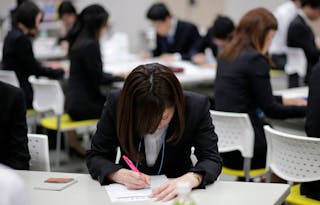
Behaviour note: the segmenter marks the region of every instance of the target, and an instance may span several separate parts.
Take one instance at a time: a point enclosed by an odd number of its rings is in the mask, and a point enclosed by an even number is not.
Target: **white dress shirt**
[[[153,133],[151,134],[147,134],[144,138],[145,149],[146,159],[147,165],[150,167],[154,165],[157,159],[163,143],[163,141],[166,135],[167,131],[168,125],[162,128],[157,130]]]
[[[285,54],[287,49],[287,35],[289,26],[292,20],[294,19],[298,12],[298,10],[294,2],[290,0],[282,4],[275,10],[274,15],[276,18],[278,22],[278,29],[275,35],[269,50],[270,55],[271,54]]]

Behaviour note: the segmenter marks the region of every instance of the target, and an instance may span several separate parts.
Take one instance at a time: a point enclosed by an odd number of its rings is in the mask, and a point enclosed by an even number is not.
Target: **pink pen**
[[[137,168],[127,156],[123,155],[122,157],[127,164],[131,169],[132,170],[135,172],[141,173],[140,172]]]

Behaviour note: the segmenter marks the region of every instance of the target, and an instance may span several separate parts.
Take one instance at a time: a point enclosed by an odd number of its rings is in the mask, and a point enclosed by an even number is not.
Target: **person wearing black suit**
[[[19,80],[20,86],[23,90],[25,95],[27,108],[32,108],[33,92],[31,85],[28,80],[29,76],[33,75],[40,76],[45,76],[53,78],[62,78],[65,72],[61,69],[53,69],[43,66],[35,59],[34,55],[31,41],[30,36],[35,36],[37,32],[42,16],[42,14],[38,7],[31,1],[26,1],[19,6],[15,12],[14,25],[11,31],[9,31],[4,41],[2,62],[4,69],[16,71],[15,72]]]
[[[294,18],[290,24],[288,31],[287,42],[288,47],[295,47],[303,49],[307,59],[307,72],[304,81],[307,85],[309,80],[312,69],[319,59],[320,55],[320,49],[316,46],[315,36],[310,25],[310,21],[316,21],[320,16],[320,1],[316,0],[301,0],[301,8],[298,12],[298,15]],[[299,78],[298,74],[289,75],[289,87],[299,87]]]
[[[136,189],[144,188],[148,184],[150,179],[148,175],[155,175],[164,174],[170,178],[174,178],[158,189],[153,191],[153,196],[159,200],[168,200],[174,197],[177,193],[175,189],[176,185],[179,181],[185,181],[190,183],[191,187],[202,187],[207,184],[214,183],[221,171],[222,162],[218,152],[217,139],[209,112],[209,99],[201,95],[189,92],[183,92],[180,83],[171,70],[160,64],[139,65],[128,76],[121,92],[117,91],[110,94],[105,106],[95,134],[92,140],[91,148],[87,153],[86,159],[89,172],[94,179],[98,179],[102,185],[114,182],[123,184],[129,188]],[[129,157],[143,174],[139,175],[129,169],[122,158],[119,164],[115,164],[116,150],[119,145],[121,149],[121,153]],[[198,162],[193,166],[190,157],[191,146],[195,146],[195,152]],[[170,190],[167,196],[162,195]]]
[[[158,57],[158,56],[164,60],[181,59],[186,60],[190,60],[190,52],[193,45],[201,38],[199,33],[197,27],[191,23],[185,21],[179,20],[174,17],[172,17],[167,7],[162,3],[156,3],[150,7],[147,13],[147,17],[152,23],[155,28],[157,34],[156,39],[156,47],[153,51],[153,56]]]
[[[306,101],[295,99],[289,100],[273,96],[272,91],[269,72],[270,66],[267,58],[265,55],[268,49],[277,26],[277,22],[274,16],[266,9],[258,8],[250,11],[242,17],[238,26],[235,31],[233,39],[226,46],[222,52],[218,62],[217,74],[215,84],[215,109],[219,111],[243,113],[247,113],[251,121],[254,131],[255,136],[254,153],[251,166],[253,168],[261,168],[265,167],[266,155],[266,144],[265,135],[263,129],[264,122],[262,116],[263,114],[269,117],[281,119],[293,117],[303,117],[305,114],[305,106],[284,106],[284,104],[300,104],[305,105]],[[243,169],[243,159],[239,151],[222,154],[225,166],[235,169]],[[260,25],[258,28],[254,25]]]
[[[122,77],[118,77],[108,73],[104,73],[103,70],[102,59],[100,50],[99,39],[104,33],[106,29],[109,14],[104,8],[99,5],[92,5],[85,8],[80,14],[74,27],[69,33],[67,37],[70,43],[69,58],[70,56],[70,73],[68,83],[66,102],[67,111],[73,120],[95,119],[100,117],[106,97],[100,92],[100,86],[111,84],[112,82],[124,80]]]
[[[306,125],[305,125],[307,136],[320,138],[320,91],[319,93],[320,87],[320,62],[318,62],[313,69],[311,75],[309,83],[309,90],[308,103],[306,115]],[[320,181],[316,181],[314,182],[302,183],[301,186],[300,191],[302,195],[306,195],[307,197],[315,199],[320,201]]]
[[[20,89],[0,81],[0,94],[1,92],[0,108],[0,162],[14,169],[29,170],[29,164],[30,156],[28,148],[27,130],[26,117],[26,107],[24,101],[24,96],[22,90]]]
[[[226,44],[231,38],[235,27],[233,22],[229,17],[225,16],[218,16],[214,21],[212,26],[209,29],[207,33],[204,37],[197,41],[197,42],[193,47],[191,51],[191,58],[194,63],[198,65],[201,65],[210,67],[210,66],[215,68],[217,63],[213,60],[218,56],[218,52],[220,52]],[[207,56],[206,52],[205,54],[206,49],[211,49],[211,55],[213,56]],[[211,58],[211,63],[210,61]]]
[[[73,28],[68,32],[67,37],[70,46],[69,50],[70,64],[70,72],[67,89],[66,98],[66,110],[67,112],[73,120],[79,120],[96,119],[100,117],[106,97],[100,92],[100,86],[104,85],[108,85],[116,81],[123,81],[122,77],[103,72],[102,58],[100,50],[99,39],[107,30],[107,23],[109,15],[107,11],[100,5],[95,4],[87,7],[80,13]],[[84,156],[86,152],[78,140],[75,132],[71,130],[68,134],[69,143],[73,151],[77,152],[77,155]]]

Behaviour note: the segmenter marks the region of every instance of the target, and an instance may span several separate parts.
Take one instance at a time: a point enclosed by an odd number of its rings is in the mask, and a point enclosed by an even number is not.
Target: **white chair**
[[[48,138],[46,135],[32,134],[28,134],[28,146],[31,157],[30,164],[30,170],[41,171],[45,171],[50,172],[50,168],[49,151]]]
[[[303,49],[299,48],[289,47],[287,49],[287,62],[285,66],[285,70],[286,74],[290,75],[291,74],[297,73],[300,77],[304,77],[306,75],[307,65],[307,60],[304,52]]]
[[[290,182],[308,182],[320,180],[320,139],[316,138],[301,136],[294,135],[275,130],[269,126],[264,126],[267,142],[268,147],[267,152],[267,161],[266,166],[268,171],[268,175],[267,179],[269,182],[271,172],[275,173],[278,176]],[[292,192],[287,199],[287,202],[294,204],[314,204],[315,200],[312,200],[301,196],[299,192],[292,191],[300,185],[296,185],[291,188]],[[295,202],[300,199],[299,203]],[[320,204],[319,202],[315,204]]]
[[[248,114],[244,113],[237,113],[216,111],[210,110],[212,121],[215,127],[215,131],[218,137],[218,148],[220,153],[221,153],[239,150],[244,160],[243,170],[236,170],[223,167],[222,172],[226,174],[235,175],[239,177],[245,177],[246,181],[249,181],[251,177],[264,174],[266,169],[261,169],[251,170],[251,158],[253,157],[254,147],[254,131],[250,120]]]
[[[95,131],[97,122],[99,120],[95,119],[78,121],[72,121],[69,115],[64,113],[64,95],[61,86],[57,80],[52,80],[40,78],[38,79],[34,76],[30,76],[28,80],[31,84],[34,92],[33,107],[37,112],[43,112],[47,111],[52,110],[56,116],[43,118],[41,119],[40,124],[45,128],[57,131],[56,146],[56,166],[58,169],[60,162],[61,140],[61,132],[65,132],[73,130],[79,130],[85,133],[91,133]],[[89,135],[85,135],[86,138],[89,138]]]
[[[14,86],[16,87],[20,87],[20,85],[15,72],[14,71],[4,70],[0,70],[0,81],[1,81]]]

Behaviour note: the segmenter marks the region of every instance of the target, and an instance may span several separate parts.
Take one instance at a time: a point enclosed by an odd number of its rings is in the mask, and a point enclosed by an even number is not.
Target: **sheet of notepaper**
[[[124,202],[137,201],[141,201],[150,200],[149,195],[150,197],[152,189],[156,188],[168,181],[167,177],[165,175],[161,175],[157,176],[151,176],[151,186],[144,189],[136,190],[131,190],[127,189],[124,185],[118,184],[112,184],[105,186],[105,188],[109,196],[111,202]]]

